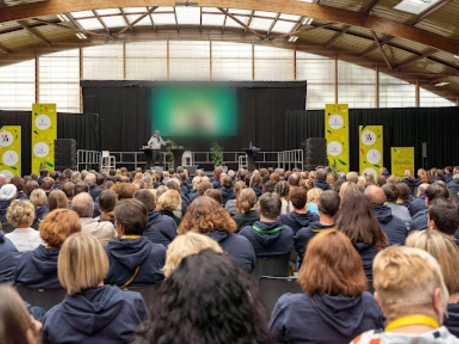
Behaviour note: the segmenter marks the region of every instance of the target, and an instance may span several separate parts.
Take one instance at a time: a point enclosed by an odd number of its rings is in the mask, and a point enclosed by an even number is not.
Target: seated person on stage
[[[248,239],[252,244],[257,257],[273,257],[288,254],[293,251],[293,240],[294,232],[289,226],[280,224],[277,220],[281,212],[281,201],[279,195],[275,193],[264,193],[259,199],[259,211],[260,221],[256,221],[252,226],[247,226],[240,230],[240,234]]]
[[[459,211],[457,206],[453,203],[448,200],[439,198],[435,200],[430,203],[429,214],[429,228],[440,232],[447,236],[451,240],[453,240],[459,247],[459,240],[455,236],[459,226]]]
[[[161,164],[161,160],[160,162],[161,156],[161,146],[165,146],[166,142],[164,141],[160,135],[160,134],[159,130],[155,130],[154,135],[151,136],[148,142],[148,146],[150,146],[152,150],[152,157],[153,165],[155,166],[159,163],[160,166]]]
[[[381,308],[386,319],[385,333],[377,330],[372,330],[365,332],[353,340],[353,344],[382,343],[402,344],[407,343],[459,343],[459,339],[454,336],[442,325],[447,307],[449,294],[443,279],[441,269],[437,261],[427,252],[417,248],[395,246],[380,252],[376,257],[374,261],[373,271],[375,292],[374,297]]]
[[[105,278],[105,283],[112,284],[125,287],[129,285],[135,286],[152,284],[157,283],[162,281],[164,277],[161,270],[164,265],[166,252],[166,248],[162,245],[153,243],[143,235],[148,220],[147,209],[143,203],[136,199],[121,200],[115,208],[114,213],[119,238],[109,243],[106,248],[107,253],[109,258],[110,266],[107,276]]]
[[[251,188],[247,188],[240,191],[238,199],[238,207],[240,214],[233,216],[233,220],[237,223],[238,231],[247,226],[252,226],[255,222],[261,220],[255,207],[257,200],[255,192]]]

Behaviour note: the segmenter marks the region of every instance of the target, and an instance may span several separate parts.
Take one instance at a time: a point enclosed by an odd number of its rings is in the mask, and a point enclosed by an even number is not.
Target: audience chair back
[[[301,286],[297,283],[297,279],[294,277],[278,277],[262,276],[259,280],[259,290],[262,301],[265,306],[267,313],[269,318],[276,303],[281,296],[286,293],[303,293]]]
[[[142,296],[148,308],[150,308],[151,305],[155,299],[157,295],[158,290],[161,284],[162,283],[158,283],[149,285],[141,286],[134,286],[124,287],[123,290],[128,291],[130,291],[139,292]]]
[[[256,266],[252,273],[255,279],[257,279],[262,276],[287,277],[289,276],[289,265],[291,253],[287,254],[276,257],[262,258],[258,257],[256,261]]]
[[[32,288],[19,284],[15,286],[21,298],[32,306],[42,307],[46,310],[48,310],[54,306],[62,302],[66,294],[66,289],[48,289]]]

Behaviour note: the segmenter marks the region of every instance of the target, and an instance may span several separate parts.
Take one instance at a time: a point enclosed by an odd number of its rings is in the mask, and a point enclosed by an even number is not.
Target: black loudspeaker
[[[76,170],[77,166],[76,152],[77,148],[75,139],[56,139],[54,143],[55,145],[55,170],[62,171],[67,168],[71,169]]]
[[[306,170],[312,170],[316,168],[314,167],[321,166],[328,166],[327,155],[327,142],[325,138],[309,138],[303,143],[304,151],[304,164]]]

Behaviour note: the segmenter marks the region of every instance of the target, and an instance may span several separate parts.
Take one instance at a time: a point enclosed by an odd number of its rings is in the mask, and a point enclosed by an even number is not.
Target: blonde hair
[[[33,205],[30,201],[22,200],[14,200],[10,205],[7,210],[6,217],[7,221],[16,228],[25,225],[30,226],[33,222],[35,218],[35,209]]]
[[[406,246],[418,248],[426,251],[435,258],[436,258],[441,268],[446,286],[450,294],[459,293],[459,275],[457,272],[457,268],[459,265],[459,250],[455,242],[450,239],[438,231],[434,230],[425,230],[421,231],[417,231],[408,236],[406,242]]]
[[[47,203],[47,197],[45,192],[41,189],[36,189],[32,191],[30,195],[30,202],[36,207],[40,207]]]
[[[449,296],[440,267],[435,258],[423,250],[416,248],[401,246],[393,246],[380,252],[375,258],[373,266],[373,281],[374,287],[381,301],[381,307],[384,314],[389,321],[404,316],[412,314],[424,314],[433,310],[433,296],[435,289],[440,288],[441,292],[441,305],[445,310]]]
[[[179,192],[175,190],[171,189],[170,189],[161,194],[157,201],[157,206],[156,210],[167,210],[172,211],[177,210],[181,210],[181,197]]]
[[[84,290],[97,287],[104,279],[109,269],[109,264],[107,255],[99,241],[91,234],[80,232],[70,236],[63,244],[58,257],[58,275],[61,285],[66,289],[68,294],[71,295],[82,292]]]
[[[323,191],[323,190],[319,188],[311,188],[307,193],[307,200],[310,202],[314,203],[318,203],[318,199],[321,193],[322,195]]]
[[[251,188],[248,188],[241,190],[239,194],[238,201],[239,209],[241,213],[248,213],[255,205],[257,201],[257,197],[253,189]]]
[[[188,233],[180,235],[173,240],[169,245],[167,250],[166,261],[163,270],[165,277],[168,278],[185,257],[195,254],[207,249],[211,249],[218,253],[223,254],[223,250],[216,241],[204,235],[193,232],[188,232]]]
[[[339,193],[340,199],[343,200],[347,194],[357,194],[361,193],[357,184],[350,182],[345,182],[340,186]]]

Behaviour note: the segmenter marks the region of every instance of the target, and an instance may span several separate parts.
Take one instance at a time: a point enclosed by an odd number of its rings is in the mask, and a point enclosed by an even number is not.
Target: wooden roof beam
[[[367,6],[362,9],[361,13],[366,16],[368,16],[371,12],[372,9],[378,4],[379,0],[372,0]]]
[[[375,41],[377,45],[379,50],[381,53],[388,68],[391,70],[393,69],[391,64],[386,54],[382,45],[381,44],[377,35],[374,31],[371,31],[373,38]]]
[[[417,62],[427,58],[432,55],[439,51],[435,50],[430,50],[420,55],[418,55],[411,58],[395,66],[394,65],[394,70],[397,71],[401,70],[401,69],[406,67]]]
[[[451,3],[452,0],[441,0],[434,5],[428,8],[424,11],[419,14],[414,20],[412,24],[412,26],[414,26],[426,18],[439,10],[450,3]]]
[[[29,27],[26,23],[22,21],[18,21],[17,23],[25,30],[31,34],[33,36],[39,40],[46,45],[46,46],[51,47],[51,43],[39,33],[37,32],[33,29]]]
[[[347,32],[351,27],[350,25],[346,25],[340,32],[338,32],[327,41],[324,45],[325,49],[326,48],[330,47],[333,43],[339,39],[345,34],[347,33]]]
[[[250,32],[255,35],[261,39],[264,39],[265,37],[265,36],[256,31],[251,28],[250,28],[249,24],[246,24],[244,23],[235,16],[224,9],[225,8],[218,7],[219,10],[224,14],[228,16],[244,28],[245,30]]]
[[[377,43],[374,43],[362,52],[360,53],[360,57],[364,57],[369,54],[375,50],[379,47]],[[391,36],[387,36],[387,37],[380,41],[380,45],[383,46],[388,43],[396,37]]]
[[[2,51],[7,54],[12,54],[13,52],[4,45],[0,43],[0,51]]]
[[[118,37],[126,31],[129,30],[135,25],[143,19],[148,16],[158,8],[157,6],[153,7],[152,7],[146,12],[140,16],[135,20],[132,22],[113,36]],[[151,17],[150,18],[151,20]]]
[[[84,30],[77,27],[71,26],[58,22],[52,22],[48,21],[38,18],[33,18],[33,20],[39,23],[44,24],[51,25],[66,29],[73,31],[77,33],[82,33],[89,36],[101,37],[106,38],[107,36],[106,34],[102,34],[97,32]]]

